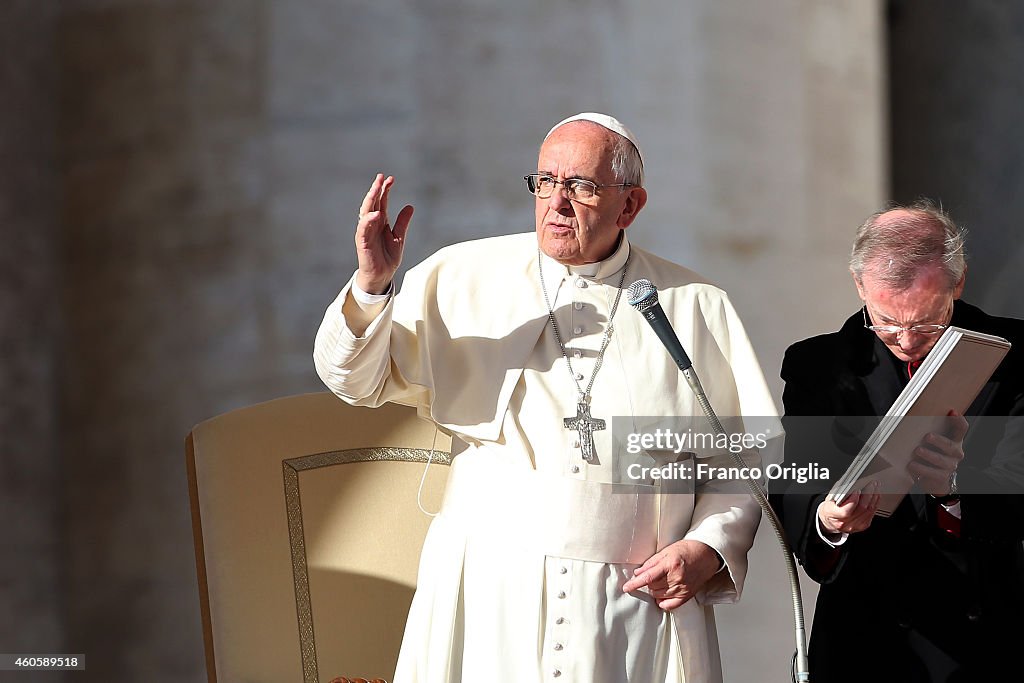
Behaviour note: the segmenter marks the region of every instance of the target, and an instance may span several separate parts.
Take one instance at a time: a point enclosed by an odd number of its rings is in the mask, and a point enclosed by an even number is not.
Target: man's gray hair
[[[860,284],[864,273],[868,273],[888,287],[901,291],[911,286],[921,269],[930,266],[941,265],[948,276],[950,289],[960,282],[966,270],[965,248],[966,230],[956,225],[949,215],[939,206],[926,198],[908,206],[892,205],[872,215],[858,228],[850,259],[850,270]]]

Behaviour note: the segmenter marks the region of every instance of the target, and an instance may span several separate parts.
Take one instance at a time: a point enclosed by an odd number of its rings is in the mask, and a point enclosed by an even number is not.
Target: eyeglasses
[[[898,325],[871,325],[868,316],[866,306],[862,306],[862,310],[865,328],[879,334],[896,335],[902,332],[908,332],[925,335],[933,335],[941,333],[950,326],[946,324],[920,324],[909,327],[905,327]]]
[[[606,184],[597,184],[585,179],[571,178],[560,181],[547,174],[534,173],[524,176],[528,190],[539,198],[544,199],[551,197],[556,185],[562,185],[569,200],[589,200],[596,196],[598,189],[608,187],[628,187],[634,185],[630,183]]]

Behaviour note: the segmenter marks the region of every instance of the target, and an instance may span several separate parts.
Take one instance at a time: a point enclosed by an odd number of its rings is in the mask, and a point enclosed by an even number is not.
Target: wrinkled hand
[[[854,492],[845,498],[842,503],[838,504],[829,496],[818,508],[818,515],[822,528],[830,534],[854,533],[866,530],[870,525],[880,502],[880,495],[878,482],[872,482],[864,491]]]
[[[414,208],[408,204],[399,212],[393,228],[389,222],[387,212],[388,196],[395,178],[378,173],[362,202],[355,237],[358,265],[356,284],[366,293],[379,294],[386,292],[401,262],[405,238]]]
[[[921,490],[935,496],[948,495],[950,476],[964,458],[963,441],[968,429],[968,422],[963,416],[951,410],[946,420],[947,424],[945,434],[931,432],[923,438],[920,444],[914,451],[914,460],[909,463],[907,469],[915,478]]]
[[[667,611],[677,608],[695,596],[700,589],[719,569],[719,556],[711,547],[699,541],[681,540],[667,547],[651,557],[642,565],[634,570],[634,577],[623,585],[623,592],[631,592],[646,586],[660,608]]]

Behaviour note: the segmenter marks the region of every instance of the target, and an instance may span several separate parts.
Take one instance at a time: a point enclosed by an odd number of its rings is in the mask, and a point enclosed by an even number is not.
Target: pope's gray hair
[[[966,270],[965,243],[967,230],[956,225],[950,216],[938,205],[927,199],[922,199],[908,206],[892,205],[872,215],[858,228],[850,257],[850,270],[860,284],[864,273],[868,273],[888,287],[901,291],[911,286],[916,277],[923,268],[940,264],[948,276],[950,289],[954,287],[963,277]]]
[[[617,181],[635,186],[642,186],[644,179],[643,163],[639,152],[630,140],[620,135],[616,134],[617,141],[612,156],[612,170]]]

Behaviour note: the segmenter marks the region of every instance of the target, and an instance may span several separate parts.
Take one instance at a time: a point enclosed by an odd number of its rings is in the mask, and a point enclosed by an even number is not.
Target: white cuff
[[[824,500],[818,507],[815,516],[815,524],[817,533],[822,540],[831,547],[837,547],[845,543],[849,536],[849,533],[840,533],[840,537],[835,540],[830,540],[826,535],[821,525],[820,514],[820,509],[824,502]]]
[[[394,294],[394,285],[393,280],[389,285],[388,290],[382,294],[370,294],[361,289],[353,278],[351,289],[352,296],[358,302],[365,305],[374,305],[385,302]]]

